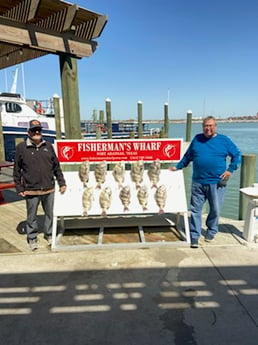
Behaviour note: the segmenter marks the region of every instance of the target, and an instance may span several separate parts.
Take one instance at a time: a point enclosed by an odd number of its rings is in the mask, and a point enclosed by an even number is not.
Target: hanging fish
[[[148,196],[148,190],[146,185],[142,185],[144,186],[140,186],[138,191],[137,193],[137,197],[139,202],[143,209],[143,211],[146,211],[147,210],[148,198],[149,194]]]
[[[106,161],[103,161],[97,164],[96,165],[94,170],[94,174],[97,184],[96,188],[101,188],[101,184],[103,184],[104,183],[106,179],[107,169],[107,165]]]
[[[91,208],[94,201],[93,191],[93,187],[87,187],[84,191],[82,195],[82,202],[84,214],[84,216],[87,216],[89,211]]]
[[[124,211],[129,211],[129,205],[131,201],[131,194],[130,187],[128,186],[124,186],[121,190],[119,194],[119,197],[124,207]]]
[[[79,167],[79,172],[78,172],[80,180],[81,180],[82,183],[83,181],[83,186],[86,187],[89,180],[89,178],[90,166],[89,161],[84,161],[84,163],[83,161]]]
[[[159,208],[159,214],[165,213],[164,212],[165,205],[166,203],[167,195],[167,191],[165,185],[162,185],[158,187],[154,195],[155,200]]]
[[[147,172],[149,179],[152,184],[152,189],[153,187],[157,188],[157,185],[159,181],[160,173],[160,168],[161,164],[159,159],[157,159],[151,163],[149,167]]]
[[[102,210],[102,216],[104,216],[106,215],[109,208],[110,208],[112,197],[112,191],[110,187],[105,187],[101,192],[99,198],[99,203]]]
[[[136,184],[136,188],[138,189],[143,180],[144,168],[144,164],[143,160],[139,160],[132,163],[131,168],[130,174],[131,176],[131,180]]]
[[[124,162],[117,162],[113,169],[112,173],[115,180],[118,183],[119,187],[120,189],[121,187],[122,189],[125,176],[125,166]]]

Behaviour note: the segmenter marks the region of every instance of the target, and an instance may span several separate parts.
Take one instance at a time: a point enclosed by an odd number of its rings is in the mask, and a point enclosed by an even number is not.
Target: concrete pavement
[[[244,222],[220,218],[220,232],[212,243],[204,243],[197,249],[191,249],[188,244],[174,244],[141,249],[137,248],[111,248],[76,250],[52,252],[40,237],[40,249],[34,253],[30,251],[24,235],[17,233],[16,225],[26,217],[24,202],[17,201],[7,205],[1,205],[0,252],[0,345],[25,345],[29,344],[46,345],[121,345],[257,345],[258,341],[258,244],[248,244],[242,237]]]
[[[188,247],[157,247],[146,249],[107,249],[78,251],[0,255],[0,344],[16,344],[115,345],[121,344],[178,345],[192,344],[197,345],[257,345],[258,325],[258,276],[257,272],[258,256],[258,249],[256,245],[248,246],[242,243],[229,243],[225,244],[205,244],[196,250]]]

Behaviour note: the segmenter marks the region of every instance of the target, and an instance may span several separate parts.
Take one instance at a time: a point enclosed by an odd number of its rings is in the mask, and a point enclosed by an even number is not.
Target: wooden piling
[[[80,111],[79,104],[78,78],[77,67],[77,59],[66,54],[60,54],[59,59],[61,78],[62,90],[64,110],[64,115],[65,133],[66,139],[81,139]]]
[[[250,187],[256,180],[256,155],[254,154],[243,154],[242,157],[241,169],[240,174],[240,188]],[[244,220],[246,216],[246,214],[248,202],[247,198],[240,191],[239,204],[239,220]]]
[[[4,141],[3,132],[2,123],[2,119],[1,104],[0,107],[0,160],[5,160],[5,148]]]
[[[192,118],[192,111],[190,110],[188,110],[187,115],[186,133],[186,142],[190,142],[191,140],[191,134]]]
[[[163,137],[168,138],[169,136],[169,124],[168,109],[168,103],[165,103],[164,106],[164,130]]]
[[[105,111],[101,110],[99,112],[99,121],[102,125],[104,122],[104,112]]]
[[[56,139],[62,139],[61,127],[61,123],[60,106],[60,100],[59,96],[55,95],[53,98],[53,102],[55,118],[56,135]]]
[[[96,139],[99,139],[97,140],[101,139],[101,127],[100,126],[96,126]]]
[[[112,124],[111,107],[111,101],[108,97],[106,100],[106,112],[107,128],[107,139],[112,139]]]
[[[142,117],[142,102],[140,101],[139,100],[137,104],[138,120],[138,137],[139,139],[143,137],[143,133],[142,126],[143,128]]]

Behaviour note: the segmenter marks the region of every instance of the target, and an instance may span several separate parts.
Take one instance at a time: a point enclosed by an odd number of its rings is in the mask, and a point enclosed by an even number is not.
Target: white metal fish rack
[[[101,248],[124,246],[143,247],[178,244],[182,245],[190,242],[190,237],[187,205],[183,173],[181,170],[173,172],[167,169],[161,169],[160,173],[158,186],[164,185],[167,193],[164,208],[160,208],[155,199],[155,193],[157,188],[153,186],[149,178],[146,170],[144,170],[143,177],[141,184],[146,186],[148,192],[146,209],[141,205],[137,196],[139,188],[132,180],[130,176],[130,171],[126,170],[124,178],[123,186],[130,186],[131,194],[129,209],[125,211],[124,206],[119,196],[122,187],[115,181],[111,170],[107,172],[105,182],[98,189],[93,170],[90,171],[89,180],[86,187],[92,187],[94,192],[92,205],[85,216],[82,201],[82,195],[85,189],[78,175],[78,171],[68,172],[64,172],[64,176],[67,184],[67,190],[64,194],[60,194],[57,189],[55,195],[52,246],[52,250],[59,250]],[[73,223],[73,227],[82,226],[86,228],[98,227],[99,231],[97,244],[61,244],[65,229],[66,220]],[[112,227],[117,227],[122,228],[130,225],[138,227],[139,237],[139,241],[132,243],[120,243],[104,244],[103,239],[105,235],[105,229]],[[151,242],[146,241],[145,227],[149,225],[160,226],[169,226],[174,227],[178,230],[180,237],[177,242],[167,242],[163,241]],[[101,191],[107,187],[111,188],[112,193],[110,205],[105,216],[103,216],[103,210],[100,205],[99,199]],[[60,225],[59,231],[57,230],[58,220]]]

